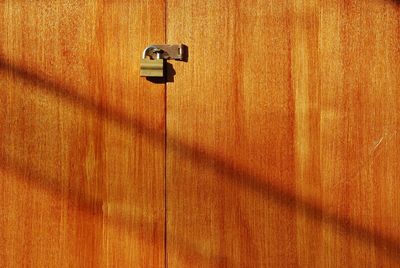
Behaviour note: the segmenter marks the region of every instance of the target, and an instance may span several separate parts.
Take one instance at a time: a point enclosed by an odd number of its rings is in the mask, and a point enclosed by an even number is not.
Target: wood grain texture
[[[139,77],[139,57],[143,48],[150,43],[163,43],[165,35],[164,1],[48,1],[1,1],[0,8],[0,267],[164,267],[164,178],[165,94],[164,85],[152,84]]]
[[[400,7],[397,1],[381,0],[333,1],[214,1],[168,0],[167,5],[167,43],[185,42],[190,49],[188,63],[174,63],[175,81],[167,86],[167,260],[170,267],[395,267],[400,264],[400,200],[398,196],[400,168],[399,160],[400,146],[399,126],[400,94]]]

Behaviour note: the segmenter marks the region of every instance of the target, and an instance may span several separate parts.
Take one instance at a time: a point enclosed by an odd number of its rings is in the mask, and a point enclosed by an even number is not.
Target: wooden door
[[[162,267],[164,263],[164,184],[165,90],[163,84],[153,84],[139,77],[139,56],[143,48],[150,43],[163,43],[165,35],[164,2],[160,1],[21,1],[0,2],[0,246],[0,267]]]
[[[400,200],[398,196],[400,168],[400,116],[400,4],[394,0],[319,1],[224,1],[164,0],[148,1],[9,1],[0,2],[0,267],[372,267],[397,267],[400,262]],[[169,82],[158,84],[139,77],[139,57],[143,48],[152,43],[185,43],[189,48],[188,62],[172,62],[174,71],[169,70]]]
[[[221,1],[167,0],[167,43],[185,42],[190,49],[189,62],[175,64],[175,82],[167,85],[167,263],[172,267],[395,267],[400,264],[400,201],[399,197],[400,155],[400,6],[398,1],[385,0],[327,1]]]

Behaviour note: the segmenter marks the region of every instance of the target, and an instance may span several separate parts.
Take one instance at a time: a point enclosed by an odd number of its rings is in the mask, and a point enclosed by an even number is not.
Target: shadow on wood
[[[349,235],[378,249],[394,258],[400,259],[400,242],[393,238],[355,223],[341,215],[324,211],[321,206],[304,200],[299,196],[292,192],[282,189],[277,185],[269,183],[270,180],[263,175],[250,172],[244,167],[239,167],[216,155],[211,154],[192,145],[181,142],[173,137],[168,137],[168,150],[172,150],[184,155],[190,161],[204,168],[210,169],[222,174],[236,185],[250,189],[256,194],[273,201],[294,211],[298,210],[307,216],[335,227],[342,233]],[[0,58],[0,68],[13,75],[17,75],[27,81],[40,87],[44,91],[73,105],[81,107],[115,123],[120,127],[151,138],[164,144],[165,138],[164,133],[160,133],[157,129],[148,127],[146,123],[136,118],[119,112],[113,111],[105,105],[97,103],[85,97],[72,92],[76,91],[60,83],[51,80],[12,64]],[[62,194],[59,186],[55,185],[51,178],[46,178],[45,174],[36,174],[30,170],[28,166],[21,166],[14,160],[7,158],[5,152],[1,152],[0,165],[8,169],[15,169],[19,173],[29,176],[34,184],[42,188],[49,189],[57,194]],[[79,207],[89,213],[100,214],[103,200],[89,200],[77,189],[70,187],[71,196],[78,196]]]

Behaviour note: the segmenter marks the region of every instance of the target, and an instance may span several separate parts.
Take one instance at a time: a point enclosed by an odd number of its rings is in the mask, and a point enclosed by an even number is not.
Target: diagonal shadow
[[[89,198],[87,196],[83,191],[76,187],[68,186],[67,192],[64,191],[66,190],[60,183],[55,183],[58,179],[49,177],[39,172],[34,170],[28,166],[7,156],[4,152],[0,152],[0,167],[5,171],[17,176],[16,178],[29,185],[46,190],[52,194],[58,196],[62,196],[72,203],[76,209],[96,218],[101,218],[101,222],[106,225],[110,225],[118,227],[118,229],[126,231],[138,238],[143,242],[149,244],[149,245],[154,242],[154,237],[148,237],[144,235],[140,231],[144,224],[150,225],[154,225],[154,222],[143,222],[143,219],[132,219],[132,217],[126,217],[120,213],[114,214],[110,218],[103,213],[103,201],[99,199]],[[189,248],[192,256],[206,263],[217,264],[223,262],[229,264],[227,267],[234,267],[225,256],[205,256],[201,249],[194,244],[190,244],[186,241],[182,241],[178,238],[173,238],[179,242],[175,247],[179,250],[183,252]],[[21,178],[23,178],[30,178],[27,180]]]
[[[173,137],[168,137],[168,150],[172,150],[177,152],[186,156],[188,160],[208,169],[213,169],[236,185],[250,189],[264,198],[270,199],[294,211],[300,212],[311,218],[325,223],[335,227],[338,231],[351,236],[370,245],[395,258],[400,260],[400,242],[393,238],[380,232],[369,229],[360,224],[355,223],[349,219],[338,214],[324,211],[322,207],[303,199],[294,193],[283,189],[272,183],[265,175],[252,173],[247,170],[243,167],[239,167],[218,156],[202,150],[192,145],[183,142]],[[33,72],[24,69],[16,65],[9,63],[5,59],[0,59],[0,69],[6,70],[10,74],[19,76],[28,82],[38,86],[43,90],[56,97],[62,98],[76,106],[83,107],[87,110],[93,112],[106,119],[118,124],[121,128],[130,130],[149,137],[158,142],[164,143],[165,139],[165,134],[154,128],[150,128],[142,121],[134,117],[126,115],[120,112],[113,111],[105,105],[97,103],[84,96],[75,93],[73,89],[67,87],[57,82],[49,80]],[[93,200],[88,200],[82,204],[82,209],[93,208]],[[43,187],[54,187],[52,182],[42,184]],[[16,167],[9,160],[8,167]],[[83,196],[79,200],[86,200]],[[89,201],[89,206],[84,203]]]

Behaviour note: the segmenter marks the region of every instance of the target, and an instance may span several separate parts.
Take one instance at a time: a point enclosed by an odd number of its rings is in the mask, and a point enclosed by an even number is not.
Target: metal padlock
[[[140,76],[151,77],[163,77],[164,75],[164,59],[162,59],[160,55],[161,51],[161,50],[154,46],[149,46],[151,47],[146,48],[143,53],[140,65]]]
[[[172,45],[165,44],[161,45],[151,45],[145,48],[142,55],[140,67],[140,76],[151,77],[163,77],[165,72],[164,69],[164,61],[173,59],[174,60],[183,61],[187,60],[187,46],[182,44]]]

